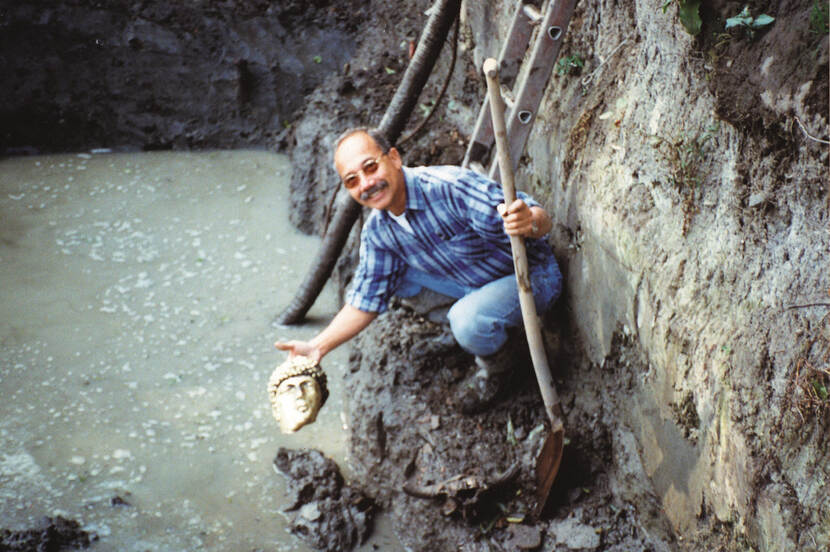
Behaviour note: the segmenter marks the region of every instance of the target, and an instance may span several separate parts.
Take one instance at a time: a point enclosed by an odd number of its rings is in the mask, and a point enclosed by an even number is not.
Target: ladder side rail
[[[507,39],[503,45],[499,54],[500,72],[506,82],[512,82],[517,76],[529,44],[534,25],[537,23],[530,18],[525,10],[526,6],[523,1],[519,1],[513,17]],[[461,167],[469,167],[472,161],[480,161],[493,145],[494,141],[494,136],[490,111],[486,100],[482,104]]]
[[[576,0],[551,0],[538,33],[530,60],[530,67],[522,76],[518,85],[513,108],[508,114],[507,133],[510,144],[510,157],[514,171],[517,169],[546,87],[550,77],[575,7]],[[495,180],[499,179],[498,162],[496,158],[490,165],[489,176]]]

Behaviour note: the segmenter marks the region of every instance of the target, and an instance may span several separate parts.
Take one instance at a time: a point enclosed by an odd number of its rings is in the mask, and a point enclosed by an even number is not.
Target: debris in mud
[[[336,552],[350,550],[366,541],[373,529],[374,509],[373,500],[345,483],[335,462],[316,450],[291,450],[281,447],[274,460],[274,467],[287,478],[288,505],[284,511],[289,517],[291,531],[317,550]]]
[[[497,476],[490,482],[476,475],[457,475],[438,483],[419,486],[410,481],[402,487],[405,493],[415,497],[430,499],[440,499],[442,503],[441,511],[445,516],[458,515],[463,519],[469,521],[475,521],[480,518],[483,510],[487,510],[495,506],[495,496],[506,490],[519,473],[519,466],[516,462],[505,472]]]
[[[4,552],[22,552],[43,551],[56,552],[61,550],[85,548],[98,539],[97,535],[83,530],[78,522],[59,516],[55,518],[44,518],[39,527],[17,531],[11,531],[7,529],[0,530],[0,549]]]

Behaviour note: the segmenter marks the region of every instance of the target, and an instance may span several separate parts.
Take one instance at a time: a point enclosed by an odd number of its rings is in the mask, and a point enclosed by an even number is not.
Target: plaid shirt
[[[351,288],[346,297],[347,303],[365,312],[384,312],[388,307],[388,300],[398,287],[408,266],[450,279],[465,288],[474,289],[513,272],[513,262],[509,236],[504,232],[502,219],[495,207],[504,201],[501,185],[474,171],[454,166],[432,167],[404,168],[406,195],[405,215],[415,234],[408,232],[384,210],[373,210],[362,229],[360,247],[360,259]],[[544,239],[525,239],[530,265],[545,264],[553,255],[550,247]],[[517,195],[532,207],[540,205],[522,191]]]

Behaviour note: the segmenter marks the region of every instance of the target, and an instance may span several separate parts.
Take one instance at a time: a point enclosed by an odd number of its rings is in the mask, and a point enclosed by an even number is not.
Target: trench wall
[[[118,150],[184,149],[279,146],[305,96],[328,75],[341,69],[355,50],[354,25],[346,20],[360,15],[365,7],[359,2],[275,2],[198,0],[186,3],[72,0],[57,2],[4,2],[0,9],[0,71],[4,76],[0,92],[0,155],[71,151],[100,147]]]
[[[828,488],[827,410],[809,410],[804,365],[827,368],[828,221],[827,210],[827,146],[806,137],[796,124],[795,117],[819,136],[827,137],[827,103],[809,103],[810,91],[826,89],[828,39],[809,35],[807,2],[787,4],[769,33],[713,51],[706,38],[695,39],[682,28],[673,5],[663,12],[661,1],[579,1],[559,57],[577,54],[586,64],[579,75],[552,75],[516,180],[542,200],[556,220],[552,241],[565,273],[568,322],[581,349],[585,369],[608,374],[608,399],[616,403],[618,418],[636,438],[641,465],[676,533],[688,539],[713,530],[760,550],[825,549],[830,543],[830,513],[826,499]],[[497,1],[465,3],[476,65],[497,54],[516,4]],[[719,14],[735,8],[730,2],[704,5],[704,36],[716,36]],[[628,366],[632,389],[619,394],[624,382],[614,381],[610,365],[620,365],[624,351],[642,361]],[[734,75],[726,57],[745,64],[746,78]],[[722,84],[730,78],[742,84],[732,98]],[[786,26],[803,30],[797,38],[781,36]],[[804,56],[813,59],[812,69],[797,70]],[[624,481],[626,466],[619,465],[618,479]],[[824,301],[825,307],[797,306]],[[736,115],[734,105],[749,106]]]

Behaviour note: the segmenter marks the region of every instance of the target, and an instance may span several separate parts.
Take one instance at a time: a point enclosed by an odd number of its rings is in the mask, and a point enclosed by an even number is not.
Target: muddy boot
[[[481,412],[494,403],[503,395],[508,377],[512,371],[511,348],[507,344],[494,354],[485,357],[475,356],[474,373],[460,382],[457,389],[457,403],[464,414],[473,414]]]

